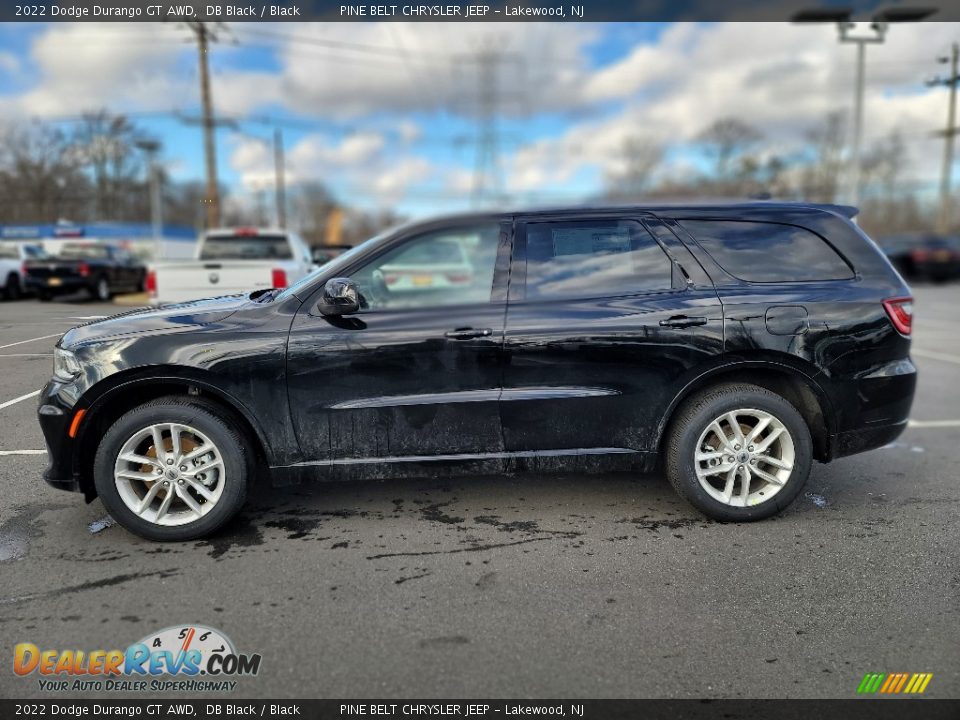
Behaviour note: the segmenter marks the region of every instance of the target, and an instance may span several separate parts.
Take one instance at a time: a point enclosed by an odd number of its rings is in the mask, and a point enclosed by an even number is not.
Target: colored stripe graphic
[[[857,694],[923,694],[933,677],[932,673],[866,673],[857,688]]]

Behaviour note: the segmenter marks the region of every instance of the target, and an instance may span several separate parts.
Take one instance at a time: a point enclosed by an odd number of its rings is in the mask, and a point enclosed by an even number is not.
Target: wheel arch
[[[676,413],[684,401],[696,394],[716,385],[728,382],[744,382],[762,387],[778,394],[792,404],[800,413],[809,428],[813,442],[814,458],[822,462],[830,461],[832,454],[830,438],[834,433],[834,414],[832,404],[827,393],[811,374],[791,364],[774,360],[743,360],[708,369],[689,381],[672,400],[663,414],[657,432],[657,450],[661,451]]]
[[[273,452],[267,436],[255,415],[238,399],[217,385],[213,378],[208,377],[201,371],[184,373],[182,368],[151,367],[129,370],[110,377],[108,387],[99,389],[95,397],[82,397],[78,405],[86,410],[74,445],[73,466],[74,472],[88,501],[95,497],[92,469],[98,443],[89,440],[101,437],[114,422],[131,409],[157,398],[168,396],[192,396],[200,398],[207,404],[214,404],[234,419],[238,428],[248,439],[261,466],[268,464]]]

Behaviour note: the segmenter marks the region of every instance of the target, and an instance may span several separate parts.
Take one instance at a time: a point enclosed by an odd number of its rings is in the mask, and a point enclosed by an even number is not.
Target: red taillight
[[[81,262],[78,267],[78,272],[81,277],[85,277],[89,276],[90,272],[90,268],[88,264],[84,262]]]
[[[888,298],[883,301],[883,305],[894,327],[902,334],[906,336],[910,335],[912,330],[913,312],[913,297]]]
[[[469,273],[459,273],[449,272],[444,274],[448,282],[452,283],[461,284],[466,283],[470,281],[471,277]]]
[[[385,285],[389,287],[394,285],[398,282],[400,278],[398,274],[392,273],[388,273],[384,275],[384,281]]]
[[[157,293],[156,271],[151,269],[147,272],[145,283],[145,289],[151,297],[156,297]]]
[[[24,261],[21,265],[20,271],[22,276],[26,276],[27,274],[27,263]]]
[[[928,260],[930,254],[928,250],[918,248],[911,251],[911,258],[916,262],[924,262]]]
[[[278,268],[274,268],[272,271],[272,287],[277,288],[287,288],[287,279],[285,270]]]

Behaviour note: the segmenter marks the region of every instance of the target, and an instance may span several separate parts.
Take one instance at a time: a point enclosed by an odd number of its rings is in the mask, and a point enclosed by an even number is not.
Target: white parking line
[[[55,333],[57,334],[52,334],[21,341],[8,344],[0,346],[0,349],[2,349],[46,339],[57,337],[59,337],[64,333]]]
[[[928,428],[945,428],[960,427],[960,420],[937,420],[927,421],[909,420],[908,427],[921,429]]]
[[[922,357],[955,364],[960,364],[960,356],[917,348],[912,348],[910,353]]]
[[[25,455],[44,455],[48,454],[46,450],[0,450],[0,456]]]
[[[0,405],[0,409],[3,409],[17,403],[22,401],[39,395],[42,390],[38,390],[24,395],[5,402]]]
[[[20,353],[4,354],[0,353],[0,357],[36,357],[53,356],[53,353]]]

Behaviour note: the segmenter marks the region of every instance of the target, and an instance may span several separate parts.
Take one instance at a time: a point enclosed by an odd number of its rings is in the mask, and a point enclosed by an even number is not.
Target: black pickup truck
[[[53,296],[86,290],[92,299],[107,302],[116,292],[143,292],[145,283],[146,268],[139,260],[125,250],[110,245],[98,243],[68,243],[63,246],[55,258],[27,261],[25,265],[25,285],[28,290],[35,292],[40,300],[48,302]]]

